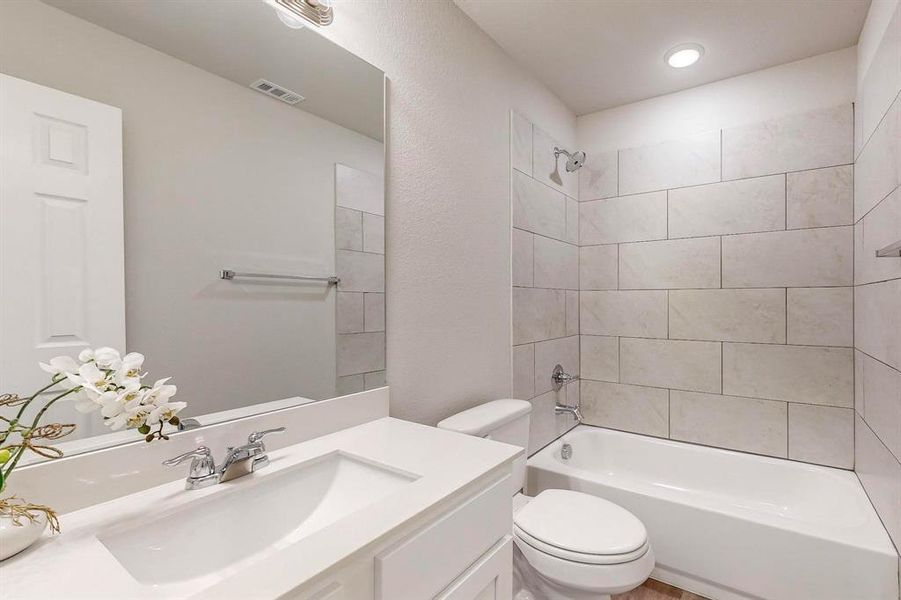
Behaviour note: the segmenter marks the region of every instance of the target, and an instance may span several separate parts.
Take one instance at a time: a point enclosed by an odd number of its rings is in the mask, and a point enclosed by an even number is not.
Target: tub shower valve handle
[[[557,364],[554,368],[552,374],[552,379],[554,391],[559,391],[564,386],[579,379],[579,376],[571,375],[565,372],[561,364]]]

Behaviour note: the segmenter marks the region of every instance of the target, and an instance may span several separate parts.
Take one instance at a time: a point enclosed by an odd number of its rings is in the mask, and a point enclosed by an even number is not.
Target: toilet
[[[548,489],[531,498],[521,493],[525,483],[526,459],[523,455],[515,464],[511,493],[513,497],[514,575],[514,600],[608,600],[612,594],[623,593],[637,587],[647,579],[654,567],[654,557],[644,525],[638,518],[620,506],[596,496],[570,490]],[[528,448],[531,404],[523,400],[505,399],[488,402],[447,418],[438,424],[440,428]]]

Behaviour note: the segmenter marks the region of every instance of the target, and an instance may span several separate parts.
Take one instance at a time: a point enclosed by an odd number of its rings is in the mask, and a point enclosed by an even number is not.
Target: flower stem
[[[80,385],[54,397],[38,412],[29,429],[30,431],[36,428],[41,418],[48,409],[52,405],[57,401],[66,396],[81,390]],[[24,443],[17,451],[15,456],[6,470],[3,474],[3,478],[4,486],[10,475],[27,448]]]
[[[17,422],[23,415],[25,410],[31,402],[35,400],[37,396],[60,383],[65,377],[54,378],[50,384],[38,390],[27,399],[20,407],[14,420]],[[0,443],[6,442],[5,441],[13,430],[10,428],[0,434]]]

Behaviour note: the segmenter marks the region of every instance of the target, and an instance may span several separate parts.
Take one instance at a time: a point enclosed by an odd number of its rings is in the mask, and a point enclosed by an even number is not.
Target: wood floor
[[[614,595],[612,600],[707,600],[706,598],[661,582],[649,578],[642,586],[624,594]]]

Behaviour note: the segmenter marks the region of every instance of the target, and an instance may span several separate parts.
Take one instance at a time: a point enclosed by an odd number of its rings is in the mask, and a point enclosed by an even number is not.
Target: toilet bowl
[[[654,566],[654,559],[644,526],[636,517],[624,509],[601,498],[574,491],[550,489],[531,499],[521,495],[514,503],[515,572],[517,600],[602,600],[635,588],[647,579]]]
[[[647,579],[654,567],[654,555],[644,526],[638,518],[623,508],[599,497],[575,491],[556,489],[546,490],[531,498],[520,493],[525,482],[525,457],[514,465],[513,490],[514,600],[608,600],[610,596],[636,588]],[[439,423],[438,427],[528,448],[531,403],[519,400],[496,400],[459,413]]]

